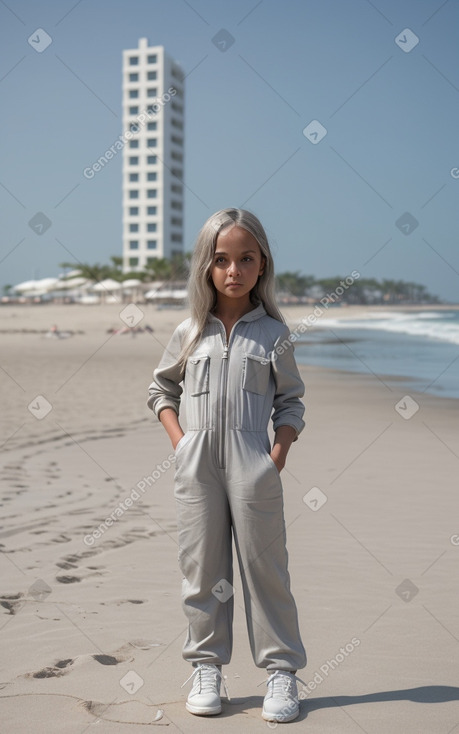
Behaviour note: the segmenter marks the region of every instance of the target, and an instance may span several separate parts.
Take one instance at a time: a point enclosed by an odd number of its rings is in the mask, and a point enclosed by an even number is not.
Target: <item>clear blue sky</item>
[[[404,279],[424,283],[434,294],[459,302],[459,143],[459,55],[458,51],[459,3],[455,0],[205,0],[0,0],[0,99],[2,114],[0,185],[1,218],[0,285],[59,274],[61,261],[106,262],[112,254],[121,254],[121,153],[90,181],[83,176],[83,168],[92,165],[121,134],[121,50],[137,46],[139,37],[147,37],[152,45],[163,45],[186,72],[185,247],[190,250],[201,224],[213,211],[228,206],[243,206],[257,213],[271,238],[277,270],[295,270],[321,277],[358,271],[365,277]],[[38,27],[46,30],[53,42],[40,54],[27,41]],[[45,234],[38,236],[27,223],[40,210],[53,222]],[[318,120],[328,133],[315,145],[302,132],[312,120]],[[234,43],[223,52],[211,40],[221,28],[233,35]],[[419,224],[407,235],[395,223],[408,211]]]

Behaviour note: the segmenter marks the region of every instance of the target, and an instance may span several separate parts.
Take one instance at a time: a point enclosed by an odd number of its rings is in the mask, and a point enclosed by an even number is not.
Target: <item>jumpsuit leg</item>
[[[279,669],[295,671],[306,666],[306,655],[300,636],[296,605],[290,589],[283,504],[283,492],[279,473],[256,433],[237,431],[229,431],[230,444],[228,448],[232,457],[231,468],[227,470],[227,489],[231,510],[234,534],[243,588],[248,632],[253,659],[256,665],[271,670]]]
[[[232,567],[232,542],[231,521],[228,500],[221,474],[212,464],[209,458],[208,436],[206,431],[193,433],[176,455],[175,488],[176,509],[179,534],[179,564],[183,574],[182,591],[182,606],[188,621],[188,631],[183,650],[183,658],[192,663],[210,663],[218,665],[227,665],[231,659],[232,645],[233,595],[228,596],[229,586],[233,582]]]

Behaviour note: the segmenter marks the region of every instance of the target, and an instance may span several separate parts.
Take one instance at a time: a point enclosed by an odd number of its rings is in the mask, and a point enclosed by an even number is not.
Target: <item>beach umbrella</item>
[[[92,281],[82,277],[73,277],[66,280],[60,279],[56,289],[59,290],[67,290],[69,289],[89,287]]]
[[[118,290],[122,288],[122,284],[119,282],[112,279],[108,278],[94,285],[92,289],[97,292],[111,291]]]
[[[13,290],[19,292],[25,292],[36,289],[38,281],[34,280],[28,280],[30,281],[25,281],[13,287]]]
[[[59,281],[59,279],[54,277],[49,277],[38,280],[36,283],[38,289],[45,291],[49,291],[55,288],[56,285]]]
[[[14,290],[21,293],[27,293],[31,295],[37,296],[45,294],[55,289],[56,284],[59,282],[58,278],[53,278],[50,277],[37,280],[26,281],[15,286]]]

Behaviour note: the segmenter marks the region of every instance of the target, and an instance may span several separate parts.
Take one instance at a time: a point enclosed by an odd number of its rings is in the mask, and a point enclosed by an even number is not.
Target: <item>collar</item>
[[[248,322],[256,320],[260,318],[265,315],[266,315],[266,311],[262,303],[261,303],[253,309],[242,316],[237,321],[244,321]],[[209,321],[221,321],[215,315],[210,312],[209,311],[208,318]]]

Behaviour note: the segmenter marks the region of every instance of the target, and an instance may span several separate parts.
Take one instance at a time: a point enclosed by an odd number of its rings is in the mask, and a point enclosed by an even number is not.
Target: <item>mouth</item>
[[[231,282],[227,284],[227,287],[239,287],[243,285],[243,284],[236,282]]]

